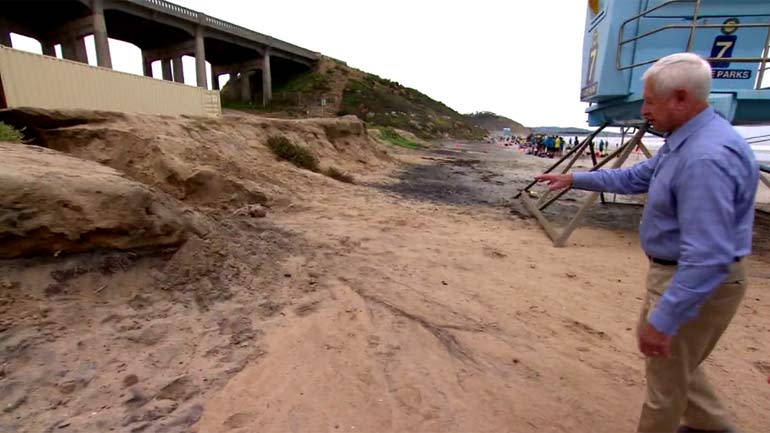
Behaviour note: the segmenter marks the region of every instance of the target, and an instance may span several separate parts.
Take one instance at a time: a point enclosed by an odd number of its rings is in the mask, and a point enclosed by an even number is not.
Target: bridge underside
[[[63,26],[80,18],[84,18],[91,15],[91,9],[86,5],[79,1],[66,0],[58,1],[43,0],[39,1],[17,1],[3,2],[2,18],[11,23],[19,24],[32,31],[37,35],[41,35]]]
[[[299,47],[293,52],[266,45],[239,34],[201,24],[201,19],[192,20],[160,12],[133,2],[114,0],[59,0],[27,1],[3,1],[3,11],[0,20],[0,44],[10,46],[10,32],[36,39],[40,42],[46,55],[55,55],[54,45],[61,44],[63,58],[88,63],[83,37],[94,35],[99,66],[112,67],[107,37],[131,43],[142,50],[144,74],[152,77],[152,62],[161,61],[162,79],[184,82],[181,56],[196,57],[196,76],[199,87],[208,87],[204,62],[210,62],[214,78],[224,74],[249,76],[255,71],[260,71],[258,83],[263,104],[271,98],[273,85],[283,84],[296,75],[311,68],[317,59],[298,55]],[[182,10],[189,14],[198,14],[171,4],[163,3],[175,11]],[[252,98],[252,92],[243,92],[242,96]],[[212,87],[218,88],[218,79],[213,79]]]

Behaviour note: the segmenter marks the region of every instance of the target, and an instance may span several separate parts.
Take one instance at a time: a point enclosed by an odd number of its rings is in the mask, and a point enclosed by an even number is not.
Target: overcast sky
[[[251,0],[176,0],[175,3],[347,62],[352,66],[417,89],[463,113],[486,110],[504,115],[529,126],[585,126],[584,104],[579,102],[582,38],[587,2],[578,0],[477,1],[395,0],[381,2],[342,0],[290,0],[258,2]],[[141,74],[141,58],[137,47],[110,41],[114,69]],[[14,44],[19,49],[39,50],[39,45],[14,36]],[[185,79],[194,83],[195,75],[192,59],[185,59]],[[95,64],[95,54],[89,37],[89,59]]]
[[[345,61],[352,66],[413,87],[463,113],[485,110],[493,111],[528,125],[585,125],[584,104],[579,102],[582,38],[587,2],[580,0],[495,1],[489,0],[464,1],[448,0],[393,0],[385,2],[342,0],[290,0],[263,2],[232,0],[213,2],[209,0],[178,0],[179,4]]]
[[[179,0],[179,4],[345,61],[352,66],[413,87],[463,113],[485,110],[493,111],[528,125],[585,125],[584,104],[579,102],[582,38],[587,2],[582,0],[477,1],[395,0],[385,2],[333,0],[291,0],[264,2],[233,0],[214,2],[206,0]]]

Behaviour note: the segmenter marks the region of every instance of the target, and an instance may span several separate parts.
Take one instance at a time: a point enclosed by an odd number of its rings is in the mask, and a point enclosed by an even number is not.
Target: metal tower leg
[[[584,201],[581,207],[576,214],[561,233],[555,227],[543,214],[541,210],[553,203],[560,197],[566,193],[569,189],[565,189],[546,203],[541,203],[542,207],[532,201],[527,194],[521,195],[521,202],[533,216],[534,215],[556,247],[563,247],[569,237],[572,233],[582,221],[589,209],[600,196],[601,192],[592,192]],[[631,139],[610,155],[594,165],[591,171],[595,171],[605,165],[613,158],[618,157],[611,168],[619,168],[627,160],[631,153],[637,146],[641,145],[641,140],[646,131],[646,126],[641,126]],[[584,146],[589,141],[587,140],[580,146]],[[522,191],[527,191],[529,187],[524,190]]]

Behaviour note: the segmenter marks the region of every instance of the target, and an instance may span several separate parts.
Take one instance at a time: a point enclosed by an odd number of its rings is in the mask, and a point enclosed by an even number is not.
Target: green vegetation
[[[418,149],[423,147],[419,144],[407,139],[399,134],[391,128],[387,127],[380,127],[376,129],[378,129],[380,133],[382,138],[387,141],[394,145],[406,148],[413,149]]]
[[[280,159],[288,161],[298,167],[317,172],[318,171],[318,161],[310,151],[301,146],[296,145],[283,136],[273,136],[268,138],[267,145],[276,156]]]
[[[442,103],[434,100],[416,90],[403,86],[396,82],[370,74],[364,74],[361,78],[348,80],[342,96],[340,114],[353,114],[375,126],[397,128],[411,132],[423,139],[432,139],[446,137],[477,139],[483,138],[487,132],[468,123],[464,117]]]
[[[330,167],[324,171],[325,175],[334,179],[341,182],[353,184],[354,180],[350,174],[344,173],[334,167]]]
[[[0,122],[0,141],[13,142],[21,142],[23,138],[22,132],[18,130],[13,127],[2,122]]]
[[[272,136],[268,138],[267,145],[271,150],[279,159],[287,161],[298,167],[315,172],[319,172],[329,177],[341,182],[353,184],[355,179],[349,174],[345,173],[334,167],[330,167],[320,171],[317,158],[307,149],[293,143],[283,136]]]
[[[481,111],[465,115],[468,122],[491,133],[498,133],[504,128],[510,128],[512,133],[516,135],[529,135],[530,130],[519,123],[506,117],[487,111]]]
[[[340,115],[355,115],[372,127],[394,128],[410,132],[422,139],[428,140],[448,138],[480,140],[487,136],[487,131],[463,115],[412,88],[406,87],[397,82],[351,68],[345,62],[324,56],[315,67],[297,75],[285,82],[274,82],[273,98],[266,108],[260,105],[227,100],[240,98],[240,92],[234,79],[228,82],[222,92],[222,103],[224,108],[236,109],[260,113],[278,113],[287,117],[327,116],[335,110]],[[322,108],[321,101],[327,104]]]
[[[292,79],[282,86],[274,89],[274,93],[302,93],[325,92],[331,90],[330,83],[328,77],[316,70],[312,70],[305,73],[300,74]]]

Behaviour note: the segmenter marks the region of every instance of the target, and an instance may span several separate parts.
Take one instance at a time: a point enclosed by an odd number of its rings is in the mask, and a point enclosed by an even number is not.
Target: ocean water
[[[750,145],[755,153],[757,160],[766,164],[770,163],[770,136],[767,141]],[[664,144],[664,140],[662,138],[649,134],[643,139],[643,143],[654,153]],[[602,137],[595,140],[604,140],[608,142],[611,150],[613,149],[621,143],[621,137]],[[748,139],[749,139],[758,135],[743,134]],[[581,142],[584,138],[584,136],[577,136]],[[627,140],[632,136],[628,135],[625,140]],[[568,140],[572,137],[564,137]]]

